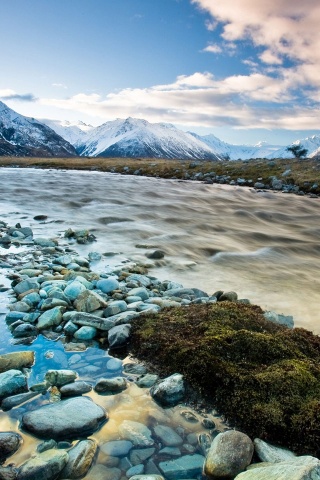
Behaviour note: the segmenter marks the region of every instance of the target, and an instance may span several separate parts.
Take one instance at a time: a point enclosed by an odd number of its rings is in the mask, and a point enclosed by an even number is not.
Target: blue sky
[[[39,118],[82,120],[97,125],[106,121],[130,116],[144,118],[152,122],[168,122],[200,134],[213,133],[223,140],[234,143],[254,143],[261,140],[285,145],[296,139],[320,133],[320,33],[320,6],[318,0],[261,0],[129,0],[12,0],[0,3],[0,28],[1,54],[0,99],[20,113]]]

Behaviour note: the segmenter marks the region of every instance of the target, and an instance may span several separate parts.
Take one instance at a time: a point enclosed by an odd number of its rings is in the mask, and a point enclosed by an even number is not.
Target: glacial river
[[[149,273],[163,280],[168,279],[182,283],[185,287],[197,287],[209,292],[235,290],[241,298],[246,298],[266,309],[293,316],[295,324],[320,333],[320,200],[271,192],[257,192],[252,189],[219,185],[205,185],[200,183],[120,175],[88,171],[84,172],[28,169],[2,168],[0,172],[0,219],[12,225],[19,222],[24,226],[31,226],[35,236],[50,237],[61,235],[68,228],[79,229],[88,228],[98,239],[93,244],[75,247],[83,255],[96,251],[105,254],[103,262],[98,262],[96,266],[100,271],[106,268],[107,263],[114,265],[130,259],[153,263],[144,256],[152,248],[159,248],[165,252],[165,257],[150,268]],[[34,215],[47,215],[48,219],[42,223],[33,220]]]

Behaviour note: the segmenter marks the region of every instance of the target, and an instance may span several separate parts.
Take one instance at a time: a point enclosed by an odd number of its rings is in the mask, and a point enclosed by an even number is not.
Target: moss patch
[[[223,302],[212,305],[194,305],[184,308],[168,309],[159,314],[142,317],[134,321],[132,333],[131,350],[135,356],[152,364],[164,375],[180,372],[184,374],[187,381],[225,415],[231,423],[252,437],[259,437],[291,448],[300,454],[320,455],[320,338],[303,329],[291,329],[265,321],[261,307],[229,302]]]

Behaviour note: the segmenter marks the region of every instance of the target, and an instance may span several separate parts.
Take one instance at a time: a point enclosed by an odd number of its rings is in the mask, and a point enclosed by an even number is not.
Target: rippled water
[[[245,188],[118,175],[96,172],[57,171],[29,169],[0,169],[1,196],[0,217],[11,225],[19,221],[24,226],[31,226],[36,236],[54,236],[70,227],[75,229],[88,228],[97,236],[97,243],[76,247],[83,254],[93,251],[118,254],[107,258],[107,262],[118,263],[126,259],[145,259],[146,248],[137,248],[136,245],[150,245],[163,249],[166,253],[165,258],[149,271],[155,276],[180,282],[187,286],[199,287],[210,293],[220,290],[236,290],[241,298],[247,298],[263,307],[294,316],[295,324],[320,333],[319,305],[320,301],[320,208],[319,200],[278,193],[258,192]],[[39,223],[32,219],[37,214],[49,215],[46,223]]]

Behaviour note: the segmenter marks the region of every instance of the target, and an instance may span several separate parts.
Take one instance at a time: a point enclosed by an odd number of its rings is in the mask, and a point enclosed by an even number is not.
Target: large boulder
[[[243,472],[250,463],[252,459],[254,448],[253,444],[249,437],[243,433],[232,430],[218,434],[216,438],[214,439],[208,452],[204,466],[204,473],[211,479],[232,479],[241,472]]]
[[[97,405],[89,397],[75,397],[56,403],[45,405],[35,410],[25,413],[22,417],[22,427],[38,437],[58,440],[70,438],[74,439],[91,434],[100,427],[100,426],[107,418],[107,414],[103,408]]]

